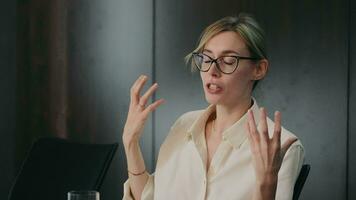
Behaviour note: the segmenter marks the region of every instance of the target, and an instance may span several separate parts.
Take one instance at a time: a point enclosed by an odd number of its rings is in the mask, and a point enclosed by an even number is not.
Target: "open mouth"
[[[212,83],[208,83],[206,86],[209,93],[213,93],[214,94],[218,93],[222,91],[222,87],[216,84]]]

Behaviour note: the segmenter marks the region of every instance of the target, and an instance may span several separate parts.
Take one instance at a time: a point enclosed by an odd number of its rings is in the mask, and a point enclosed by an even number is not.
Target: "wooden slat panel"
[[[0,9],[0,16],[1,14],[0,22],[1,26],[0,47],[0,90],[1,94],[0,103],[1,108],[0,125],[0,134],[1,138],[0,155],[1,162],[0,171],[0,199],[7,199],[8,194],[14,177],[14,150],[16,146],[15,142],[16,120],[16,44],[16,1],[7,0],[2,2]]]

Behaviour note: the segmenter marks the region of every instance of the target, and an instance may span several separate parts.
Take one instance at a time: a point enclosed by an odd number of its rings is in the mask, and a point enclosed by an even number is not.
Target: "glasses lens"
[[[193,61],[196,67],[200,70],[201,70],[201,65],[203,61],[203,56],[200,54],[193,54]]]
[[[211,59],[207,56],[203,54],[193,54],[193,59],[194,63],[199,70],[202,71],[208,71],[209,68],[211,64]]]
[[[238,63],[238,58],[231,56],[223,56],[218,59],[216,63],[219,66],[217,66],[221,72],[228,74],[233,73],[237,67]],[[202,54],[197,53],[193,54],[193,61],[195,65],[199,70],[204,72],[208,71],[212,64],[212,62],[214,62],[210,57],[203,54]]]
[[[224,56],[225,57],[221,57],[221,59],[219,61],[219,66],[222,72],[226,73],[230,73],[234,72],[238,64],[238,61],[236,57]]]

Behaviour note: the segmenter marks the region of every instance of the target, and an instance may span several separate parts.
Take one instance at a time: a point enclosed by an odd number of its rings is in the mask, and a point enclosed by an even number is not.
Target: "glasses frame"
[[[198,68],[198,70],[202,72],[206,72],[209,71],[213,63],[215,63],[218,70],[224,74],[231,74],[236,71],[237,67],[238,69],[239,62],[241,59],[250,60],[258,60],[258,58],[252,57],[248,57],[233,55],[225,56],[221,56],[215,59],[214,59],[207,55],[203,53],[195,52],[192,53],[194,65]],[[225,57],[234,57],[237,61],[236,65],[233,71],[229,73],[224,72],[220,67],[218,61]],[[199,67],[195,61],[194,56],[207,56],[210,60],[210,66],[206,69],[208,70],[203,70],[200,68]]]

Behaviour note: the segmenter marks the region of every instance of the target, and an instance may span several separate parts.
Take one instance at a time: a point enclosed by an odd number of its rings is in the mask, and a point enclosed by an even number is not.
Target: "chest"
[[[204,168],[203,160],[200,154],[201,147],[197,145],[192,141],[174,154],[167,156],[167,160],[161,160],[156,171],[155,183],[160,190],[155,192],[155,197],[161,197],[159,199],[165,199],[169,196],[179,197],[181,199],[205,199],[232,199],[236,200],[241,199],[249,199],[253,188],[254,173],[250,158],[249,151],[245,151],[242,149],[236,151],[229,148],[229,144],[226,144],[226,141],[221,141],[221,143],[215,150],[215,156],[208,172]],[[225,192],[221,193],[222,187]]]
[[[221,134],[217,134],[217,133],[213,131],[212,125],[207,125],[206,129],[205,130],[205,137],[207,156],[207,160],[206,162],[207,172],[209,168],[214,156],[215,155],[222,140],[222,138]]]

